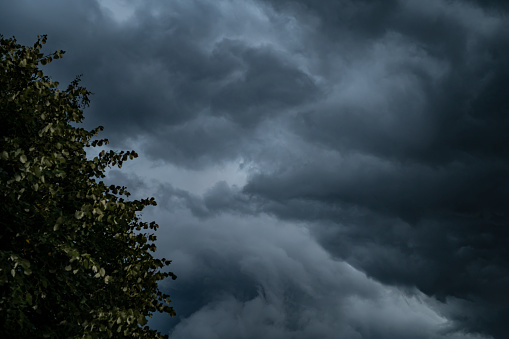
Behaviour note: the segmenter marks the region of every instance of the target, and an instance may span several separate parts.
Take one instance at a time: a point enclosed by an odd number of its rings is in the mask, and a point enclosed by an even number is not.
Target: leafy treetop
[[[46,56],[40,52],[47,36],[39,36],[37,42],[30,47],[20,45],[14,38],[6,39],[0,35],[0,300],[0,332],[3,337],[95,338],[100,337],[125,337],[154,338],[161,337],[160,333],[147,327],[147,318],[157,311],[175,315],[168,296],[159,290],[157,282],[167,277],[177,278],[174,274],[163,270],[171,261],[153,258],[156,236],[144,230],[156,230],[159,226],[154,222],[147,223],[140,220],[139,213],[145,206],[156,205],[154,198],[129,201],[126,187],[107,185],[102,181],[106,168],[113,166],[121,167],[124,161],[138,157],[134,151],[123,152],[101,151],[97,157],[87,160],[85,148],[109,144],[107,139],[93,140],[102,127],[89,131],[75,126],[83,120],[83,108],[88,105],[90,92],[80,86],[78,77],[64,90],[58,89],[58,84],[43,74],[39,67],[62,57],[64,52],[60,50]]]

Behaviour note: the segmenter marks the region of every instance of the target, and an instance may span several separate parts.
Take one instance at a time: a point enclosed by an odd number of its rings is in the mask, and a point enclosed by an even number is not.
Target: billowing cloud
[[[410,288],[405,292],[376,282],[346,263],[335,260],[311,238],[306,224],[280,221],[266,215],[252,217],[224,214],[207,219],[205,224],[201,218],[192,217],[188,211],[172,203],[173,211],[159,216],[159,220],[168,220],[169,225],[159,237],[159,253],[174,260],[172,270],[180,272],[179,278],[168,286],[176,307],[182,306],[179,321],[170,333],[174,338],[256,338],[263,335],[272,338],[335,338],[339,336],[351,338],[409,338],[477,338],[459,330],[441,314],[440,306],[421,293]]]
[[[49,34],[48,48],[69,50],[62,62],[51,64],[47,71],[63,83],[84,72],[83,84],[95,94],[86,113],[88,126],[103,125],[114,147],[134,148],[144,155],[137,165],[126,166],[126,176],[112,170],[109,178],[127,183],[139,194],[155,195],[161,205],[153,214],[163,226],[159,252],[172,259],[179,279],[168,284],[180,317],[172,320],[158,319],[156,324],[178,337],[192,337],[357,338],[504,338],[508,336],[509,298],[508,206],[509,196],[509,100],[504,91],[509,84],[507,3],[502,1],[358,1],[262,0],[238,1],[78,1],[72,4],[58,0],[41,3],[29,1],[0,6],[1,32],[31,44],[37,34]]]

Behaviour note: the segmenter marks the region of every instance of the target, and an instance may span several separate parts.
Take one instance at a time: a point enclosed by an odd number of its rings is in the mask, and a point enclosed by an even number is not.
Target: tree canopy
[[[157,223],[142,221],[139,213],[145,206],[156,205],[155,199],[130,200],[126,187],[105,184],[102,180],[108,167],[115,166],[121,167],[124,161],[138,157],[134,151],[102,151],[94,159],[87,159],[86,148],[105,145],[109,140],[95,138],[102,126],[90,131],[77,127],[84,120],[83,109],[88,105],[90,92],[79,85],[79,77],[64,90],[59,89],[59,84],[44,74],[39,67],[62,57],[65,52],[59,51],[46,55],[40,52],[47,36],[39,36],[34,46],[23,46],[14,39],[0,36],[0,301],[0,337],[33,338],[43,337],[72,338],[120,337],[158,338],[162,334],[146,326],[147,318],[157,311],[175,315],[168,295],[159,290],[158,282],[166,277],[177,278],[165,269],[170,260],[154,258]]]

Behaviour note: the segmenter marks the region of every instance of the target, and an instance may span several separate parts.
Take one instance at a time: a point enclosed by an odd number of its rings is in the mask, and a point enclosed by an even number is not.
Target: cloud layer
[[[126,183],[138,194],[155,195],[161,206],[152,214],[162,226],[159,242],[160,253],[173,259],[178,281],[168,284],[180,317],[170,320],[157,318],[154,322],[178,338],[227,337],[322,338],[503,338],[508,336],[509,300],[508,206],[509,196],[509,100],[504,92],[509,84],[507,4],[495,1],[314,1],[302,0],[198,1],[78,1],[71,3],[54,0],[43,4],[27,0],[0,6],[1,33],[31,44],[37,34],[49,34],[48,49],[67,49],[66,58],[49,66],[47,71],[63,83],[84,72],[84,85],[95,94],[87,115],[87,126],[103,125],[114,147],[134,148],[144,155],[140,163],[127,166],[128,176],[112,171],[109,180]]]

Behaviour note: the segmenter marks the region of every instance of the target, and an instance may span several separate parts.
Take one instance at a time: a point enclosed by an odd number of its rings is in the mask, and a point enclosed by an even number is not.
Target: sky
[[[128,186],[135,198],[155,197],[159,205],[146,210],[142,218],[159,223],[157,255],[172,259],[171,269],[179,279],[161,282],[161,289],[170,294],[177,317],[154,316],[150,324],[172,338],[414,338],[481,339],[509,337],[509,100],[509,5],[508,1],[455,0],[94,0],[0,1],[0,34],[33,45],[39,33],[49,35],[44,51],[66,50],[64,58],[42,68],[64,87],[80,73],[83,85],[94,93],[90,107],[85,110],[85,127],[105,126],[101,136],[110,139],[112,149],[137,151],[141,157],[108,174],[108,181]]]

